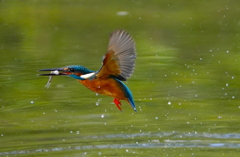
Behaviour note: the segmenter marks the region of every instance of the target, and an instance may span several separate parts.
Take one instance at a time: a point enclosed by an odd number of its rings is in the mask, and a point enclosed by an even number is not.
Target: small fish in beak
[[[66,75],[68,74],[63,72],[62,73],[59,71],[65,71],[61,68],[57,68],[55,69],[43,69],[38,71],[50,71],[50,73],[46,74],[38,74],[41,76],[49,76],[49,79],[46,85],[44,86],[47,88],[49,88],[50,87],[53,76]]]
[[[46,85],[44,86],[47,88],[49,88],[51,84],[52,79],[54,75],[50,75],[49,74],[49,79]],[[59,71],[57,70],[53,71],[50,71],[50,74],[52,74],[59,75]]]

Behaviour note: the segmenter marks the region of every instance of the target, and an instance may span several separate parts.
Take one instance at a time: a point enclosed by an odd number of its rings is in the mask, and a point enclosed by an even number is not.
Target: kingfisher
[[[119,110],[122,111],[121,106],[121,100],[125,100],[130,104],[134,111],[137,111],[134,102],[132,94],[130,90],[122,81],[126,81],[133,74],[135,66],[136,52],[135,43],[133,39],[126,31],[122,30],[117,30],[111,33],[106,54],[103,57],[102,61],[102,65],[98,71],[93,71],[88,69],[83,66],[77,65],[72,65],[60,68],[43,69],[38,71],[51,71],[47,74],[38,74],[41,76],[49,76],[50,78],[48,82],[47,87],[49,86],[52,78],[54,76],[66,75],[75,79],[92,91],[96,93],[112,97],[114,98],[113,101],[116,105]]]

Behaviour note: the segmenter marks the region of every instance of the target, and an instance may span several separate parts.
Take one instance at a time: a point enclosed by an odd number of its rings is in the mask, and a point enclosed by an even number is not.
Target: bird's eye
[[[70,72],[74,72],[75,71],[74,68],[68,68],[69,73]]]

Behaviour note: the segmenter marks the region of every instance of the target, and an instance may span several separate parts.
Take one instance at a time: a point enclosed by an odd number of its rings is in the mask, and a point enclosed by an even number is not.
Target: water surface
[[[0,156],[210,156],[238,156],[240,147],[239,118],[240,120],[239,81],[240,76],[239,69],[239,42],[239,1],[213,1],[209,2],[201,1],[194,2],[184,1],[179,2],[173,1],[121,1],[117,2],[101,1],[70,1],[0,1],[0,8],[0,28],[0,52],[1,56],[0,87]],[[75,64],[84,66],[92,70],[98,70],[101,65],[101,59],[106,50],[109,34],[116,29],[126,29],[136,41],[137,53],[136,68],[133,76],[126,83],[133,93],[138,112],[134,112],[129,104],[123,102],[123,112],[119,111],[112,102],[112,98],[95,94],[84,87],[75,80],[67,77],[54,77],[50,89],[45,88],[48,78],[37,76],[39,69],[62,67]]]

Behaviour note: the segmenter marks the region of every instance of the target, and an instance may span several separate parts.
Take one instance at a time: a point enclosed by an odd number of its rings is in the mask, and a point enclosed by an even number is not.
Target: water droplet
[[[170,102],[169,100],[168,105],[171,105],[171,101]]]
[[[199,59],[202,60],[202,58]]]
[[[227,84],[226,82],[226,86],[229,86],[228,82]]]
[[[124,16],[128,15],[128,12],[126,11],[121,11],[117,12],[117,15],[120,16]]]
[[[128,148],[127,150],[126,148],[126,152],[129,152]]]
[[[73,132],[74,131],[70,131],[71,135]]]
[[[29,103],[33,104],[35,102],[33,100]]]
[[[234,76],[231,78],[234,79]]]
[[[212,50],[209,50],[209,52],[212,52]]]
[[[158,117],[155,117],[155,119],[158,119]]]
[[[45,114],[45,112],[42,113]]]
[[[80,131],[76,131],[76,134],[80,134]]]
[[[234,97],[236,96],[232,96],[232,99],[236,98]]]
[[[96,93],[96,97],[97,96],[100,94]]]
[[[96,102],[96,106],[99,106],[100,102]]]
[[[101,114],[101,118],[104,118],[105,115],[103,114]]]
[[[228,49],[226,52],[227,53],[229,53]]]
[[[101,155],[103,153],[99,152],[98,151],[98,155]]]
[[[4,136],[4,134],[1,134],[1,136]]]

